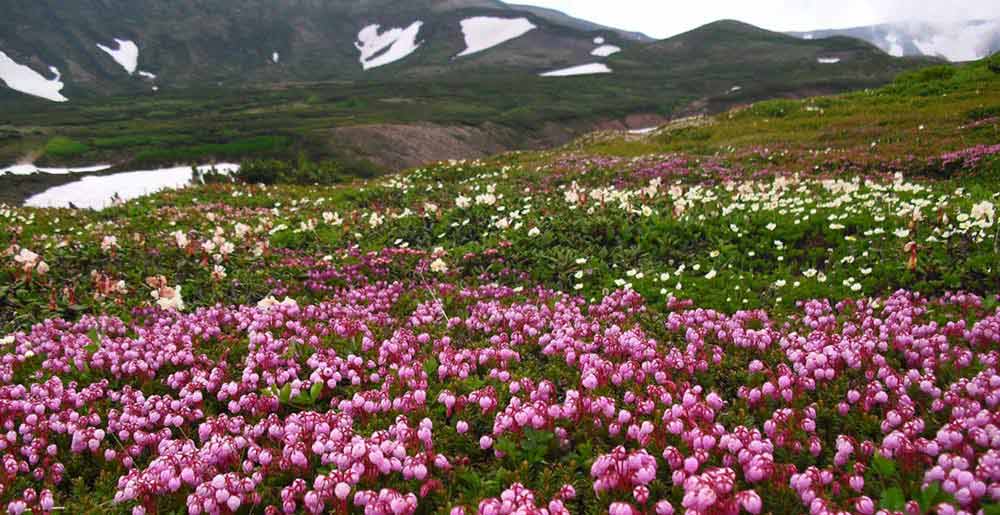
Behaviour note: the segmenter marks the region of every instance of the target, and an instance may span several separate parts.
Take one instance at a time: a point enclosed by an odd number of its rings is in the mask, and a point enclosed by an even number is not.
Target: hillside
[[[559,149],[432,164],[385,177],[321,185],[306,162],[251,164],[236,174],[94,210],[0,207],[0,418],[5,426],[1,504],[11,513],[212,514],[279,513],[639,515],[798,514],[993,514],[1000,508],[1000,411],[1000,59],[905,73],[886,86],[839,95],[765,101],[641,134],[618,131],[595,134]],[[700,38],[697,33],[654,51],[664,59]],[[747,33],[746,27],[724,24],[714,29]]]
[[[0,98],[8,98],[0,117],[0,163],[81,164],[110,163],[120,168],[260,157],[335,159],[372,162],[377,169],[394,170],[440,159],[484,156],[499,150],[536,148],[562,144],[597,127],[617,126],[638,129],[674,117],[713,112],[763,99],[839,92],[884,85],[900,72],[936,62],[928,58],[893,58],[860,41],[841,38],[807,41],[733,22],[719,22],[667,40],[650,43],[619,41],[609,31],[585,32],[531,17],[536,28],[495,46],[463,56],[462,20],[474,11],[487,8],[479,4],[431,2],[430,7],[413,4],[392,23],[430,12],[441,25],[433,34],[421,26],[424,41],[414,53],[392,63],[363,70],[353,43],[343,43],[345,64],[329,74],[299,51],[259,68],[265,74],[287,65],[324,78],[299,81],[234,72],[227,81],[206,80],[193,61],[184,61],[172,80],[187,72],[199,78],[194,85],[164,83],[160,90],[150,92],[148,83],[132,93],[105,96],[84,92],[60,104],[0,89]],[[589,63],[607,73],[562,77],[539,76],[540,72]],[[218,73],[238,64],[207,56],[203,64]],[[135,82],[147,80],[128,76],[98,48],[111,72]],[[337,23],[357,25],[374,21],[359,15]],[[74,74],[63,77],[66,95],[73,95]],[[369,55],[371,65],[385,55],[397,55],[392,44],[386,52]],[[414,137],[429,143],[416,148],[406,142]],[[220,59],[225,60],[226,43],[219,42]],[[366,3],[352,9],[374,9],[379,5]],[[319,35],[310,44],[327,45]],[[380,127],[378,139],[365,136]],[[600,48],[612,49],[601,55],[591,55]],[[337,63],[334,51],[324,58]],[[194,55],[184,50],[169,55]]]
[[[403,2],[384,0],[203,0],[155,1],[45,0],[37,1],[7,0],[1,5],[16,14],[0,20],[0,49],[17,63],[28,64],[48,78],[50,66],[60,71],[66,97],[77,100],[88,96],[183,88],[208,84],[236,88],[251,84],[285,84],[307,81],[366,80],[459,73],[482,69],[544,71],[589,59],[597,35],[624,46],[627,42],[615,30],[547,12],[541,15],[496,1],[476,0],[410,0]],[[477,17],[500,18],[500,22],[521,21],[532,29],[486,52],[455,58],[467,48],[462,22]],[[130,53],[127,66],[111,55],[120,48],[117,39],[124,43]]]

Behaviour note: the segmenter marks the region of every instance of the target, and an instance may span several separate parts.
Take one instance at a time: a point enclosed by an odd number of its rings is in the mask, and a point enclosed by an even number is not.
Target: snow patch
[[[19,64],[2,51],[0,51],[0,78],[8,87],[17,91],[56,102],[65,102],[69,100],[60,93],[64,86],[58,69],[52,66],[48,69],[55,74],[55,79],[48,79],[27,66]]]
[[[901,43],[898,35],[894,34],[888,34],[885,39],[888,44],[886,51],[891,55],[897,57],[904,57],[904,49]]]
[[[193,175],[191,166],[153,170],[126,172],[103,176],[86,176],[77,181],[54,187],[31,197],[24,203],[28,207],[69,207],[70,202],[80,208],[102,209],[113,204],[115,198],[126,201],[167,189],[182,188],[190,183]],[[239,169],[239,165],[226,163],[214,165],[205,165],[197,167],[199,171],[204,172],[214,168],[219,172],[227,174]]]
[[[276,51],[272,53],[272,62],[276,64],[278,64],[280,59],[280,55],[278,51],[277,53]]]
[[[156,75],[150,72],[144,71],[138,71],[137,74],[141,77],[151,80],[155,80],[157,77]]]
[[[591,51],[591,55],[602,57],[607,57],[617,53],[621,52],[621,48],[617,46],[611,45],[603,45]]]
[[[543,77],[560,77],[584,75],[612,73],[614,71],[603,63],[590,63],[586,64],[552,71],[540,74]]]
[[[812,34],[805,34],[803,37],[803,39],[808,40],[812,40],[814,39],[814,35]]]
[[[738,86],[733,86],[733,87],[729,89],[729,93],[733,93],[742,90],[742,86],[740,86],[736,85]]]
[[[652,133],[656,131],[659,127],[655,126],[654,127],[650,127],[638,129],[633,129],[628,131],[629,134],[636,135],[643,135]]]
[[[463,52],[459,53],[458,57],[470,55],[496,46],[519,37],[536,28],[528,19],[524,18],[473,17],[460,21],[465,40],[466,48]]]
[[[360,61],[364,70],[383,66],[402,59],[413,53],[421,45],[417,41],[417,37],[422,26],[423,21],[417,21],[406,28],[393,28],[380,33],[380,25],[375,24],[364,27],[358,34],[355,44],[360,53]]]
[[[97,47],[108,54],[131,75],[135,73],[138,63],[139,48],[133,41],[118,39],[116,37],[115,41],[118,46],[117,50],[98,43]]]
[[[817,59],[817,62],[821,64],[836,64],[841,62],[841,58],[825,58],[821,57]]]
[[[602,45],[606,42],[605,38],[601,37],[596,37],[595,39],[594,37],[593,43],[596,45]]]
[[[5,168],[0,169],[0,176],[7,174],[18,175],[30,175],[38,173],[42,173],[58,175],[63,175],[75,173],[85,173],[102,171],[111,168],[111,165],[99,165],[84,167],[62,168],[45,168],[37,167],[33,164],[19,164]]]

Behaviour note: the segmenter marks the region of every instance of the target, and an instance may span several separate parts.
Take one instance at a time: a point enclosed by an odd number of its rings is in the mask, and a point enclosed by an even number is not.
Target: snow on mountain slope
[[[465,40],[466,48],[463,52],[459,53],[458,57],[474,54],[517,38],[538,27],[525,18],[503,18],[482,16],[461,20],[461,26]]]
[[[69,100],[60,93],[64,86],[57,68],[48,67],[57,77],[48,79],[27,66],[17,63],[4,52],[0,50],[0,78],[8,87],[17,91],[56,102],[65,102]]]
[[[597,47],[591,53],[591,55],[602,57],[607,57],[620,52],[623,50],[619,47],[614,45],[606,45],[608,44]]]
[[[115,41],[118,46],[117,50],[98,43],[97,47],[109,55],[131,75],[136,71],[138,64],[139,47],[133,41],[118,39],[116,37]]]
[[[562,77],[584,75],[613,73],[613,70],[603,63],[591,63],[587,64],[556,70],[540,74],[543,77]]]
[[[420,29],[423,25],[423,21],[416,21],[406,28],[393,28],[380,33],[380,25],[375,24],[367,26],[358,33],[356,47],[360,52],[360,62],[365,70],[383,66],[400,60],[412,54],[420,45],[417,40]]]

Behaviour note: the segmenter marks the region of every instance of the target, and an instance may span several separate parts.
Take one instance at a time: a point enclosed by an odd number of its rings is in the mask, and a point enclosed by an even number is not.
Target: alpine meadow
[[[1000,501],[1000,57],[1000,22],[972,21],[947,29],[922,25],[782,33],[724,19],[662,40],[543,8],[486,0],[0,0],[8,13],[0,22],[0,508],[10,514],[721,515],[999,515]]]

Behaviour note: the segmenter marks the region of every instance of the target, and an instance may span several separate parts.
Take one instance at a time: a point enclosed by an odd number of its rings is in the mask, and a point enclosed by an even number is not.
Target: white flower
[[[496,204],[497,197],[492,193],[484,193],[476,196],[475,200],[477,204],[490,206]]]
[[[225,268],[221,265],[216,264],[213,268],[212,275],[211,273],[213,279],[218,281],[224,279],[227,275]]]
[[[528,231],[528,236],[533,237],[537,236],[540,234],[540,230],[536,227],[534,227]]]
[[[175,231],[172,235],[175,241],[177,246],[182,249],[186,248],[189,244],[189,240],[186,234],[180,231]]]
[[[257,307],[262,310],[266,311],[276,306],[298,306],[297,301],[286,296],[285,299],[279,302],[275,297],[269,295],[257,303]]]
[[[986,226],[991,226],[995,218],[995,207],[990,201],[983,201],[975,205],[974,205],[970,213],[972,218],[980,222],[989,222],[984,225]]]
[[[899,228],[901,229],[896,229],[893,233],[896,237],[900,238],[904,238],[908,237],[910,233],[909,229],[903,228]]]
[[[170,310],[182,311],[185,307],[181,294],[181,286],[179,285],[172,288],[164,286],[151,292],[151,296],[155,299],[156,303],[161,309]]]
[[[266,311],[275,306],[279,304],[279,301],[273,296],[269,295],[257,303],[258,308]]]
[[[433,272],[443,274],[448,272],[448,265],[440,258],[438,258],[432,262],[429,269]]]
[[[455,200],[456,207],[465,209],[471,205],[471,199],[460,194]]]
[[[716,269],[712,269],[704,276],[706,280],[707,279],[710,280],[716,277],[717,273]]]
[[[776,224],[772,222],[773,223],[768,223],[766,227],[769,231],[773,231],[775,230],[777,226]]]
[[[245,224],[241,223],[237,223],[234,228],[234,232],[237,238],[241,239],[245,237],[250,231],[251,227]]]
[[[18,254],[14,257],[14,261],[20,264],[24,265],[29,268],[33,267],[37,261],[40,256],[26,248],[22,248]]]
[[[811,268],[802,272],[803,276],[810,278],[815,277],[818,273],[816,269]]]
[[[116,236],[110,235],[104,237],[101,244],[101,249],[106,252],[118,248],[118,241]]]

